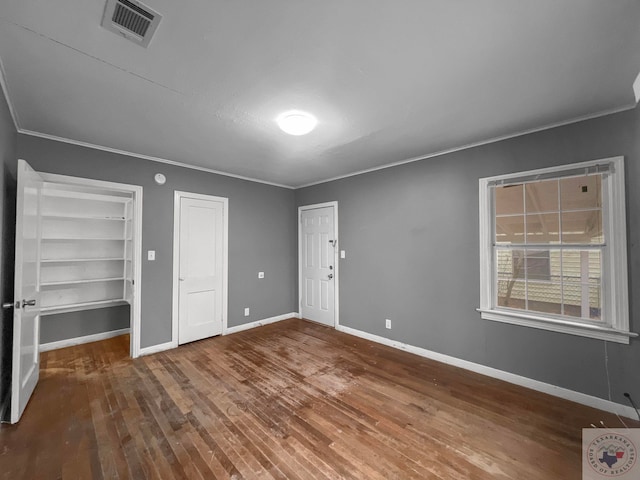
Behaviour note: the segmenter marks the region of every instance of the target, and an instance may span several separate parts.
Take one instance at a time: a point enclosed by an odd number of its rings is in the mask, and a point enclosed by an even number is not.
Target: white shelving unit
[[[51,183],[45,183],[41,196],[41,224],[40,267],[41,311],[43,315],[119,305],[130,302],[133,283],[132,265],[133,261],[132,235],[133,231],[133,203],[131,195],[104,190],[92,191],[75,186]]]

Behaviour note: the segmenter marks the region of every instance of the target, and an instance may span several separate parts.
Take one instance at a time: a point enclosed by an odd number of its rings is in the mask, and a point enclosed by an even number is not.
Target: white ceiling
[[[632,83],[640,70],[640,0],[327,0],[318,1],[298,0],[148,0],[144,3],[164,16],[154,38],[146,50],[99,26],[106,0],[0,0],[0,54],[8,93],[20,129],[177,162],[289,186],[299,186],[434,153],[633,105]],[[313,112],[320,121],[316,130],[305,137],[290,137],[279,130],[273,119],[288,108]]]

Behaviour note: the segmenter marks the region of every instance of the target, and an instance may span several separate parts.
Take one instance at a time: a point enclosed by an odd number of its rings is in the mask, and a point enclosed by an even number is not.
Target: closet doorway
[[[40,325],[48,315],[69,313],[130,304],[130,355],[137,358],[140,348],[140,311],[142,187],[34,171],[24,160],[19,160],[16,220],[16,264],[15,268],[13,357],[10,422],[17,423],[38,380],[40,333]]]

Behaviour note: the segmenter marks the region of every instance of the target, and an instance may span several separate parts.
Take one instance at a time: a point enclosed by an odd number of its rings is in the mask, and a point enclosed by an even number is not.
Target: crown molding
[[[107,152],[166,164],[205,172],[238,179],[287,189],[295,189],[295,187],[254,178],[238,175],[213,169],[188,164],[159,157],[151,156],[113,148],[86,142],[79,141],[63,137],[38,132],[20,128],[17,133],[60,142]]]
[[[564,126],[609,115],[615,114],[634,109],[637,105],[631,104],[573,118],[570,119],[545,125],[500,136],[481,141],[471,143],[456,147],[387,164],[342,175],[319,181],[301,185],[295,187],[295,189],[300,189],[364,174],[436,157],[498,142],[530,134]]]
[[[0,57],[0,86],[4,95],[11,116],[16,130],[18,132],[21,130],[19,121],[16,110],[13,105],[11,101],[8,88],[8,84],[3,63]]]

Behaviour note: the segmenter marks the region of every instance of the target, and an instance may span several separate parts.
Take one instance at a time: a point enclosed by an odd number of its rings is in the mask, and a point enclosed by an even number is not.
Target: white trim
[[[626,208],[625,175],[624,156],[609,159],[615,168],[614,174],[610,175],[610,184],[608,205],[609,211],[608,216],[609,232],[621,232],[617,235],[609,235],[607,241],[611,241],[611,246],[608,250],[611,275],[608,280],[613,285],[606,287],[614,294],[609,297],[610,302],[609,311],[612,318],[616,319],[613,325],[615,329],[629,332],[630,327],[629,317],[628,276],[627,249]]]
[[[636,104],[633,104],[614,108],[549,124],[495,137],[489,139],[471,143],[456,147],[395,162],[334,177],[293,187],[299,189],[347,178],[415,162],[445,155],[514,138],[551,129],[585,121],[634,109]]]
[[[638,337],[637,333],[625,331],[588,324],[582,324],[565,320],[540,317],[533,314],[521,314],[517,312],[494,310],[485,311],[477,309],[481,314],[481,318],[483,319],[536,328],[556,332],[570,334],[625,344],[629,344],[630,337]]]
[[[299,318],[300,316],[298,312],[292,312],[285,314],[281,315],[267,318],[247,323],[232,327],[227,328],[223,335],[228,335],[251,329],[267,325],[273,323],[293,318]]]
[[[493,212],[493,204],[492,197],[488,193],[489,179],[481,178],[479,181],[479,250],[480,272],[480,308],[483,309],[491,305],[492,300],[495,288],[492,281],[486,279],[488,272],[492,272],[493,266],[493,249],[491,248],[492,238],[492,230],[493,224],[491,214],[486,212]]]
[[[229,219],[229,198],[174,190],[174,197],[173,247],[173,265],[172,274],[173,278],[172,295],[172,337],[170,343],[173,349],[178,346],[179,324],[179,258],[180,236],[180,204],[182,198],[188,198],[209,201],[219,202],[223,204],[223,263],[222,267],[223,271],[222,300],[222,335],[226,335],[228,320],[228,241]]]
[[[141,333],[141,302],[142,264],[142,224],[143,202],[143,186],[112,182],[65,175],[39,172],[44,181],[86,186],[130,193],[133,195],[134,209],[134,237],[133,241],[134,259],[134,274],[133,296],[130,314],[130,326],[131,330],[130,343],[130,356],[135,359],[140,355]]]
[[[624,156],[613,157],[501,175],[479,179],[480,309],[482,319],[496,321],[603,340],[629,344],[629,338],[639,335],[629,331],[629,314],[625,204],[625,175]],[[494,207],[492,197],[489,193],[490,185],[498,181],[521,179],[527,177],[542,176],[571,171],[606,165],[611,165],[610,173],[603,181],[603,195],[607,211],[603,211],[605,237],[608,243],[603,260],[604,269],[602,278],[603,318],[611,322],[610,326],[593,325],[579,320],[572,321],[567,317],[557,317],[528,311],[516,312],[494,306],[496,295],[493,238]]]
[[[142,348],[139,351],[139,356],[144,356],[157,353],[175,348],[178,345],[174,345],[172,341],[164,343]]]
[[[134,359],[140,356],[141,344],[141,317],[142,297],[141,293],[142,279],[142,263],[143,259],[142,240],[143,202],[143,190],[141,186],[139,192],[135,193],[134,203],[135,207],[134,238],[134,254],[137,259],[134,263],[134,284],[133,293],[132,318],[131,327],[132,331],[131,338],[131,355]]]
[[[180,225],[180,196],[178,192],[174,190],[173,235],[173,253],[172,276],[172,321],[171,347],[168,348],[175,348],[178,346],[179,320],[179,305],[178,301],[179,297],[179,243],[180,233],[179,229]]]
[[[328,207],[332,207],[334,211],[334,235],[336,242],[334,248],[334,324],[334,328],[337,328],[339,324],[339,283],[340,279],[339,270],[339,232],[338,209],[338,201],[329,201],[310,205],[300,206],[298,208],[297,222],[298,226],[298,297],[299,318],[302,318],[302,226],[302,211]]]
[[[598,409],[624,416],[631,419],[636,417],[636,411],[631,407],[593,396],[567,389],[519,375],[472,362],[407,344],[344,326],[338,326],[337,330],[355,336],[414,354],[422,357],[501,380],[517,385]]]
[[[118,336],[130,333],[130,329],[128,327],[123,329],[115,330],[78,337],[40,344],[39,347],[39,351],[42,352],[54,350],[82,344],[94,342],[109,339]]]
[[[483,178],[481,180],[486,181],[489,183],[501,180],[519,179],[523,177],[528,177],[536,175],[544,175],[556,173],[561,173],[568,170],[578,170],[584,168],[603,166],[606,164],[614,164],[614,171],[615,171],[621,168],[624,174],[624,169],[623,156],[617,156],[611,157],[560,165],[537,169],[524,171],[520,171]]]
[[[200,171],[257,183],[288,189],[295,189],[295,187],[230,173],[205,167],[201,167],[159,157],[151,156],[114,148],[108,147],[49,134],[42,133],[26,129],[18,128],[18,133],[41,138],[93,149],[115,154],[133,157],[145,160],[162,163],[184,168]]]
[[[0,58],[0,86],[2,90],[15,128],[18,133],[21,133],[20,123],[17,114],[17,112],[12,103],[9,94],[7,77],[6,76],[4,66],[2,61]]]

